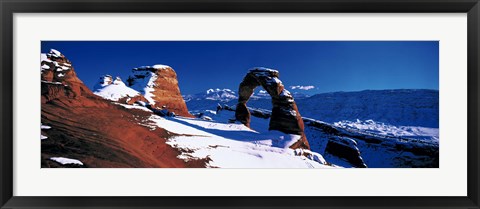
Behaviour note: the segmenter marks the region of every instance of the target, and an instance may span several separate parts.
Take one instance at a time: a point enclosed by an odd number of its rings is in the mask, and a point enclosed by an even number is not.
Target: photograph
[[[88,41],[79,40],[62,41],[41,41],[40,64],[41,76],[41,116],[40,132],[41,148],[41,168],[230,168],[234,169],[299,168],[439,168],[439,41],[394,40],[390,41],[334,41],[330,40],[292,41]]]
[[[109,208],[333,208],[479,208],[479,137],[480,54],[479,45],[480,0],[418,0],[408,1],[386,0],[298,1],[290,0],[232,1],[188,0],[184,1],[156,0],[141,1],[125,0],[54,1],[50,0],[0,0],[2,15],[2,83],[0,165],[0,208]]]

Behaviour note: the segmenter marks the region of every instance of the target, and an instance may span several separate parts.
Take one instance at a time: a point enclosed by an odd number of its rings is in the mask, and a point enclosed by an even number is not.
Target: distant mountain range
[[[303,117],[315,118],[327,122],[332,123],[344,120],[372,120],[393,125],[405,125],[438,128],[439,110],[439,90],[413,89],[396,89],[394,90],[368,90],[353,92],[342,92],[322,93],[311,96],[303,94],[293,94],[295,100]],[[185,100],[190,111],[216,107],[218,103],[225,104],[234,107],[238,98],[236,92],[228,89],[211,89],[204,93],[184,96]],[[269,94],[254,94],[248,104],[252,107],[266,109],[271,109],[271,103]]]
[[[215,89],[211,88],[213,89],[209,89],[204,92],[202,92],[194,94],[183,95],[184,101],[188,102],[192,100],[209,100],[225,102],[230,102],[230,101],[238,99],[238,94],[236,91],[229,89],[224,88],[224,89],[217,88]],[[260,89],[262,88],[257,88],[257,89],[254,93],[254,94],[249,98],[253,100],[264,99],[269,99],[271,98],[269,94],[264,90]],[[297,92],[293,92],[291,93],[296,99],[301,99],[310,97],[310,95],[305,94]]]
[[[226,102],[238,99],[237,93],[235,91],[228,89],[221,89],[218,88],[214,89],[209,89],[204,92],[198,93],[197,94],[183,95],[184,100],[187,102],[194,100],[210,100]]]

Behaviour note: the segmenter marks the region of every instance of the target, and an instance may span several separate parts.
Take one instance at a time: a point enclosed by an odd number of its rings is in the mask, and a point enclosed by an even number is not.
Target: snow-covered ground
[[[46,125],[41,124],[41,130],[46,130],[51,129],[51,127]],[[42,133],[40,136],[41,140],[47,139],[48,137],[43,135]]]
[[[334,123],[328,123],[318,120],[304,117],[305,125],[305,134],[309,142],[313,152],[321,154],[326,160],[329,163],[344,167],[356,167],[347,160],[343,158],[341,153],[332,154],[332,150],[327,150],[327,145],[334,142],[342,144],[349,143],[346,146],[358,151],[365,164],[369,167],[383,168],[402,167],[428,167],[437,165],[438,161],[439,133],[439,129],[417,126],[397,126],[370,120],[363,121],[359,120],[349,121],[345,120]],[[213,110],[203,111],[204,115],[213,118],[218,117]],[[250,106],[251,111],[259,111],[267,113],[271,111]],[[319,128],[311,124],[311,121],[318,124],[323,124],[323,128]],[[268,121],[270,119],[260,119],[252,116],[252,119]],[[258,104],[255,100],[248,103]],[[252,127],[258,127],[258,125],[253,124]],[[266,126],[267,122],[262,124]]]
[[[117,103],[113,103],[121,106],[125,107],[123,108],[132,109],[138,109],[149,112],[153,112],[153,111],[144,106],[136,105],[138,104],[132,105]]]
[[[294,150],[287,148],[299,136],[285,134],[275,131],[268,131],[269,119],[252,117],[250,129],[241,124],[229,123],[229,119],[234,118],[234,111],[223,110],[217,114],[214,110],[218,103],[235,108],[236,100],[225,101],[220,99],[193,99],[186,103],[190,111],[195,115],[202,113],[201,118],[192,119],[179,117],[165,118],[153,115],[143,125],[153,128],[160,127],[178,135],[169,139],[167,143],[183,153],[178,157],[187,161],[193,159],[208,159],[208,167],[243,168],[251,168],[332,167],[327,165],[346,167],[359,167],[350,160],[354,155],[344,148],[355,150],[363,163],[368,167],[384,168],[405,167],[438,167],[439,136],[438,121],[438,91],[424,90],[384,90],[382,91],[367,91],[347,93],[343,92],[317,95],[309,98],[296,100],[301,114],[305,122],[305,134],[311,146],[311,151],[303,150]],[[269,113],[271,107],[271,99],[252,99],[247,104],[252,110]],[[208,93],[231,93],[222,89]],[[121,105],[127,108],[143,109],[139,106]],[[390,120],[394,123],[384,122]]]
[[[136,91],[124,85],[117,85],[113,84],[97,90],[93,93],[104,98],[108,99],[112,101],[117,101],[122,98],[127,97],[134,97],[140,95],[139,92]]]
[[[234,116],[234,112],[228,111],[222,111],[217,114],[213,111],[207,111],[208,115],[213,121],[208,121],[197,118],[171,117],[162,117],[152,114],[148,121],[140,123],[152,129],[159,127],[177,135],[168,139],[167,143],[173,147],[178,149],[183,153],[177,157],[186,161],[194,159],[209,159],[207,167],[234,168],[332,168],[332,166],[326,165],[326,162],[320,154],[312,152],[308,150],[295,150],[287,148],[292,144],[299,139],[300,135],[287,134],[277,131],[268,131],[269,119],[252,118],[251,126],[256,130],[248,128],[242,124],[236,123],[228,123],[228,120]],[[127,108],[132,108],[125,105],[121,105]]]
[[[376,135],[384,136],[401,137],[421,139],[428,140],[432,140],[439,141],[439,128],[433,128],[414,126],[395,126],[383,123],[372,121],[374,120],[368,120],[362,121],[357,119],[356,121],[342,121],[336,122],[332,125],[342,128],[349,129],[365,133]]]
[[[372,120],[362,121],[358,120],[356,121],[341,121],[333,124],[317,121],[318,123],[322,123],[330,129],[335,129],[335,131],[327,131],[319,129],[306,122],[305,133],[313,151],[321,153],[329,163],[336,164],[345,167],[355,167],[346,160],[336,154],[332,154],[326,150],[329,143],[335,142],[343,144],[349,143],[348,147],[358,150],[365,164],[371,168],[419,167],[438,167],[439,128],[432,128],[409,126],[395,126],[383,123],[379,123]]]
[[[133,98],[131,97],[139,96],[140,94],[139,92],[131,88],[127,87],[123,81],[118,77],[113,81],[111,80],[112,78],[108,76],[104,76],[102,79],[106,80],[100,84],[99,82],[94,88],[94,92],[93,93],[106,99],[113,101],[119,101],[117,100],[127,97]]]
[[[84,164],[80,161],[76,159],[67,158],[63,157],[51,157],[50,160],[57,162],[63,165],[72,164],[78,165],[82,165]]]

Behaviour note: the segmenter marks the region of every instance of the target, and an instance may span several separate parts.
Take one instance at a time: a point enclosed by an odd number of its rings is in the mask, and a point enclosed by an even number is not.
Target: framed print
[[[394,207],[399,208],[478,208],[478,31],[478,0],[456,1],[299,1],[179,1],[115,1],[2,1],[2,85],[1,208],[108,208],[116,207],[133,208],[200,208],[204,207],[259,208],[289,207],[346,208]]]

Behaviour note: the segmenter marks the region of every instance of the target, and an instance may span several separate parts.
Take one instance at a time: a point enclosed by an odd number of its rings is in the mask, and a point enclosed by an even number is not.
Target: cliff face
[[[139,121],[147,121],[151,113],[143,111],[126,109],[92,93],[77,76],[71,62],[62,54],[54,49],[48,53],[42,55],[41,66],[41,120],[42,124],[41,159],[42,167],[64,167],[75,166],[71,164],[64,165],[51,159],[54,158],[68,158],[80,161],[83,165],[75,165],[82,167],[202,167],[206,164],[203,160],[186,162],[177,158],[180,152],[165,143],[167,138],[171,137],[172,133],[167,132],[163,129],[150,130],[147,126],[139,125]],[[121,86],[120,80],[104,83],[108,85]]]
[[[178,115],[190,117],[186,104],[181,94],[179,87],[176,72],[171,67],[163,65],[155,65],[153,66],[144,66],[132,69],[132,73],[127,80],[127,86],[141,93],[153,108],[166,108],[168,111],[173,112]]]

